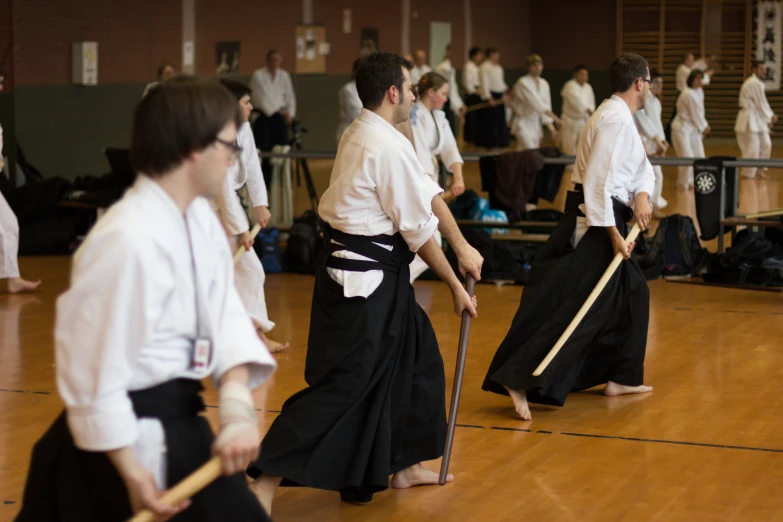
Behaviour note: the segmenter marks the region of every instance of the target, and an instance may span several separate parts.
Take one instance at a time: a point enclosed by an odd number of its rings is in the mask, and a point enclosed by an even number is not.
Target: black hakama
[[[253,479],[263,474],[283,478],[281,486],[303,486],[341,492],[343,500],[365,502],[371,500],[372,494],[388,488],[390,475],[417,463],[438,458],[444,451],[446,429],[444,368],[434,331],[426,314],[417,303],[409,278],[409,264],[414,257],[400,234],[368,237],[349,235],[326,227],[324,238],[325,251],[319,260],[313,297],[305,376],[308,387],[288,399],[263,440],[260,458],[246,470]],[[325,271],[327,267],[351,271],[384,270],[382,284],[368,297],[344,298],[344,289]],[[336,250],[348,250],[375,260],[379,263],[341,259],[329,255]],[[372,243],[394,246],[391,252]]]
[[[64,411],[33,448],[31,463],[24,492],[22,509],[15,520],[21,522],[119,522],[128,520],[132,515],[127,489],[117,471],[105,453],[84,451],[75,447]],[[198,413],[205,408],[199,392],[204,389],[199,381],[178,379],[148,389],[129,393],[137,417],[151,417],[161,419],[166,439],[166,473],[167,487],[172,487],[209,460],[214,437],[207,419]],[[258,522],[270,520],[244,479],[243,474],[239,473],[228,477],[221,476],[192,498],[190,507],[170,520],[175,521],[221,522],[226,521]]]
[[[473,111],[471,112],[467,112],[465,116],[463,138],[466,143],[474,144],[479,132],[480,124],[480,111]],[[473,106],[482,103],[481,97],[475,93],[466,96],[464,100],[465,106],[469,109]]]
[[[473,140],[474,145],[487,148],[503,148],[509,146],[510,136],[509,128],[506,123],[505,106],[502,102],[503,93],[495,92],[491,92],[492,98],[500,102],[496,106],[484,108],[477,111],[478,121],[476,133]]]
[[[556,343],[596,285],[614,257],[611,240],[605,227],[590,227],[575,249],[570,246],[583,196],[582,192],[569,192],[566,212],[547,242],[537,253],[516,314],[509,331],[494,357],[482,386],[482,390],[508,395],[504,387],[526,391],[528,402],[562,406],[569,392],[582,390],[611,381],[621,385],[636,386],[643,384],[644,367],[649,313],[649,291],[643,273],[634,257],[622,263],[580,324],[541,376],[533,377],[533,372]],[[616,225],[620,234],[626,237],[628,230],[626,223],[632,216],[632,209],[613,199]]]
[[[277,145],[289,145],[289,138],[288,125],[284,117],[278,112],[275,113],[268,117],[262,111],[258,111],[258,116],[253,125],[253,133],[258,149],[263,152],[270,152]],[[262,158],[261,166],[268,192],[271,185],[272,171],[270,158]]]

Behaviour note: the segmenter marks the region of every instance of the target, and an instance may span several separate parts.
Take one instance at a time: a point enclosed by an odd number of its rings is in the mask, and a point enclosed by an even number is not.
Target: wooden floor
[[[651,283],[651,311],[645,381],[656,388],[650,396],[605,398],[594,390],[571,395],[563,408],[534,407],[532,423],[514,419],[509,399],[480,391],[481,379],[515,312],[523,287],[478,285],[479,317],[473,324],[452,467],[457,479],[452,485],[379,493],[371,504],[363,507],[342,504],[334,493],[305,489],[282,489],[275,502],[275,521],[499,520],[566,521],[634,521],[783,520],[783,295],[683,285],[658,280]],[[0,520],[11,520],[19,508],[31,447],[62,408],[54,383],[52,328],[55,299],[67,286],[69,257],[22,258],[22,273],[45,281],[37,295],[0,297]],[[289,351],[278,357],[279,370],[270,383],[267,404],[259,404],[259,419],[272,422],[286,397],[303,387],[303,371],[313,279],[309,276],[269,274],[266,289],[270,314],[277,325],[274,338],[292,340]],[[439,340],[450,383],[454,366],[459,326],[446,288],[437,282],[416,282],[417,298],[430,316]],[[783,197],[780,174],[774,172],[772,182],[742,182],[743,206],[748,210],[778,207]],[[688,210],[692,195],[674,190],[675,169],[666,169],[666,197],[670,202],[669,212]],[[328,176],[328,163],[313,164],[317,185],[322,192]],[[468,185],[478,188],[476,164],[468,168]],[[718,144],[707,153],[731,153],[731,144]],[[300,212],[307,202],[301,190],[296,203]],[[215,391],[207,392],[207,404],[217,404]]]

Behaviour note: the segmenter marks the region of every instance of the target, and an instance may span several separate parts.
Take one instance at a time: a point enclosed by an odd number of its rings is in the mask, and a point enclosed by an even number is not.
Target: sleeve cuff
[[[411,252],[417,252],[434,233],[437,229],[439,221],[437,217],[433,214],[428,222],[418,229],[411,231],[401,231],[401,234],[408,245]]]
[[[276,370],[277,363],[260,340],[256,338],[252,343],[249,338],[244,342],[238,340],[234,343],[236,347],[242,342],[241,348],[225,350],[225,345],[223,348],[224,352],[217,363],[213,375],[213,381],[217,388],[220,378],[229,370],[236,367],[246,365],[249,371],[248,389],[254,389],[269,379]]]
[[[101,452],[118,449],[132,445],[138,438],[138,421],[132,407],[131,402],[124,390],[88,406],[72,406],[67,409],[68,424],[76,446],[81,450]]]

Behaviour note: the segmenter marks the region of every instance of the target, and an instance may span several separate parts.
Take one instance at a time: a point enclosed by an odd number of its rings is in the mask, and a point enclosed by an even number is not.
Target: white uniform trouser
[[[651,200],[655,208],[661,209],[667,206],[667,201],[663,199],[662,194],[663,175],[661,166],[656,164],[653,168],[655,175],[655,182],[653,194],[651,196]]]
[[[410,264],[410,282],[412,283],[422,274],[428,269],[428,266],[424,260],[417,254],[414,259]],[[442,247],[442,237],[439,231],[437,229],[432,236],[436,239],[438,245]]]
[[[537,115],[533,118],[529,118],[525,119],[521,118],[517,119],[514,126],[514,133],[517,139],[516,151],[520,151],[540,148],[541,142],[543,138],[543,132],[540,119]]]
[[[249,315],[255,326],[265,333],[271,331],[276,324],[269,320],[264,290],[265,274],[262,263],[253,248],[242,255],[235,266],[235,285],[238,293]],[[229,242],[232,252],[236,252],[239,247],[239,236],[229,236]]]
[[[576,156],[579,135],[586,124],[586,120],[578,120],[564,119],[560,134],[560,150],[566,155]]]
[[[19,233],[19,226],[18,221],[12,209],[0,193],[0,279],[13,278],[17,278],[20,276],[17,257],[18,255]]]
[[[747,132],[743,133],[737,133],[737,140],[742,153],[742,159],[769,159],[771,154],[771,141],[769,133],[765,132]],[[753,178],[757,175],[758,168],[753,167],[742,169],[741,175],[746,178]]]
[[[672,140],[675,151],[679,157],[705,158],[705,154],[703,144],[703,139],[701,133],[692,130],[672,127]],[[678,186],[693,185],[694,181],[693,166],[688,167],[678,167]]]

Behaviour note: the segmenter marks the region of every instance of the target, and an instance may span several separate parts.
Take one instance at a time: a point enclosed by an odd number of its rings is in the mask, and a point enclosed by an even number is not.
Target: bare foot
[[[760,169],[757,173],[757,179],[767,180],[771,178],[770,177],[765,171],[761,170]]]
[[[278,487],[282,479],[279,477],[271,477],[263,475],[248,485],[256,496],[267,514],[271,516],[272,504],[276,490]]]
[[[393,488],[402,489],[420,485],[438,485],[439,474],[423,467],[421,463],[419,463],[402,470],[394,474],[392,478],[391,485]],[[453,474],[448,474],[446,481],[451,483],[454,479]]]
[[[289,346],[289,342],[283,343],[285,344],[269,339],[260,329],[256,331],[263,342],[264,342],[268,349],[270,353],[275,353],[280,352],[284,350]]]
[[[529,407],[526,397],[526,390],[514,390],[504,386],[508,392],[513,402],[515,410],[520,417],[522,419],[527,421],[532,420],[532,416]]]
[[[603,391],[604,395],[609,396],[616,396],[630,394],[638,394],[653,392],[653,387],[642,385],[633,387],[622,385],[609,381]]]
[[[41,280],[33,282],[27,281],[21,278],[8,278],[7,281],[7,289],[9,293],[14,294],[22,292],[29,292],[34,290],[41,284]]]

